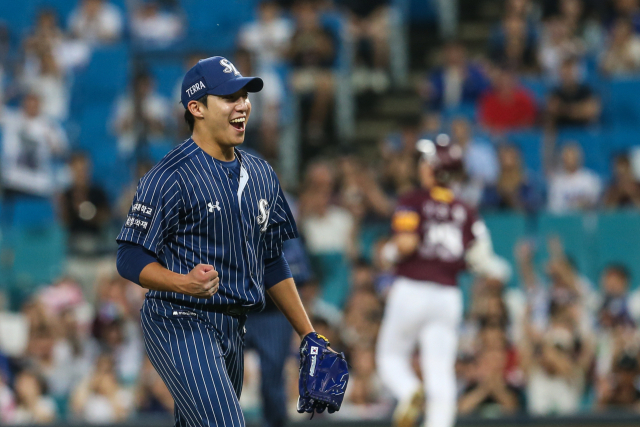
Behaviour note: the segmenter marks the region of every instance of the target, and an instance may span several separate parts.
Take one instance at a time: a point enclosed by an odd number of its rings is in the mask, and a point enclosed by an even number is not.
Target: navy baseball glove
[[[336,353],[328,348],[330,344],[326,338],[312,331],[303,338],[300,348],[300,356],[299,397],[297,407],[298,413],[320,413],[327,409],[330,414],[339,410],[343,400],[349,377],[347,362],[343,353]]]

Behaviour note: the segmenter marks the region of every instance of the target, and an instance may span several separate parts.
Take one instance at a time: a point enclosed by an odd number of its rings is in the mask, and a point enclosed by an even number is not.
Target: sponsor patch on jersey
[[[431,197],[435,200],[439,202],[448,204],[452,203],[455,198],[454,192],[447,188],[441,187],[434,187],[431,191]]]
[[[134,229],[139,231],[142,233],[147,233],[150,223],[151,222],[144,218],[140,218],[135,215],[130,215],[127,216],[124,227]]]
[[[173,310],[172,314],[174,318],[175,317],[197,317],[197,315],[195,312],[187,310]]]
[[[152,218],[155,208],[154,206],[140,202],[136,202],[132,205],[131,212],[148,218]]]
[[[414,232],[418,229],[420,221],[420,215],[416,212],[412,210],[399,210],[393,215],[392,222],[392,227],[395,232]]]

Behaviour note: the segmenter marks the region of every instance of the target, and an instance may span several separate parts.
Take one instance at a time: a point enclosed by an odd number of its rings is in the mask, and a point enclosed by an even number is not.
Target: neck
[[[215,159],[222,161],[233,161],[235,157],[234,146],[225,146],[221,145],[204,130],[195,128],[192,135],[192,139],[201,149]]]

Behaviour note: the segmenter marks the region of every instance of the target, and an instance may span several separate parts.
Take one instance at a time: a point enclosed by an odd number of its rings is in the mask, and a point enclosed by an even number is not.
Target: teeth
[[[233,123],[243,123],[245,122],[245,118],[243,117],[241,118],[234,119],[229,122]]]

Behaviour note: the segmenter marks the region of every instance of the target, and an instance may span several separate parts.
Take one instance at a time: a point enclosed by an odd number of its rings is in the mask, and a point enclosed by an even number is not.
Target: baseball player
[[[377,346],[377,362],[381,379],[399,401],[394,414],[394,425],[402,427],[413,426],[421,414],[426,394],[427,408],[426,427],[452,427],[455,421],[456,405],[456,382],[454,368],[457,350],[458,328],[463,311],[462,293],[456,286],[458,273],[468,265],[479,272],[495,258],[487,229],[475,212],[455,197],[449,185],[462,168],[462,151],[459,146],[450,144],[447,135],[439,135],[436,143],[426,140],[419,141],[418,146],[421,156],[419,171],[421,188],[402,197],[392,218],[393,238],[384,249],[385,258],[395,262],[397,277],[389,293]],[[424,387],[412,368],[411,359],[417,344],[420,349],[420,364],[424,379]]]
[[[282,250],[283,241],[298,237],[297,228],[275,173],[267,163],[236,148],[243,141],[251,110],[248,93],[262,90],[263,81],[256,77],[243,77],[229,60],[222,57],[212,57],[200,61],[187,72],[182,82],[181,99],[192,136],[171,151],[141,179],[126,221],[117,239],[119,243],[117,265],[120,275],[150,290],[140,312],[145,347],[150,360],[174,397],[175,426],[211,426],[242,427],[246,424],[239,403],[243,378],[243,345],[247,312],[262,310],[267,292],[302,339],[299,411],[308,412],[339,409],[348,377],[345,359],[329,349],[329,342],[315,332],[303,307]],[[316,379],[327,380],[318,385]]]

